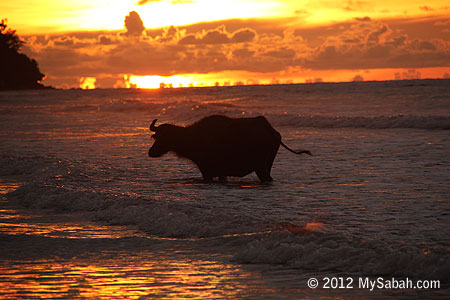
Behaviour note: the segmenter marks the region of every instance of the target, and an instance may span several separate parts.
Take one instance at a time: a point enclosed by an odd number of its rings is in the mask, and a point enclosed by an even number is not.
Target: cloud
[[[238,43],[250,42],[255,39],[257,35],[255,31],[250,28],[242,28],[232,33],[228,33],[224,25],[222,25],[214,29],[205,31],[195,34],[190,34],[180,39],[179,44],[215,44]]]
[[[355,18],[356,21],[367,22],[365,21],[369,22],[372,21],[370,17],[366,16],[362,18]]]
[[[293,12],[297,15],[306,16],[308,16],[312,14],[308,11],[304,9],[298,9],[300,10],[296,10]]]
[[[403,68],[442,67],[445,61],[450,61],[450,42],[438,39],[423,40],[419,39],[411,39],[407,35],[398,33],[393,30],[386,24],[376,21],[357,21],[338,34],[328,38],[324,43],[316,48],[315,53],[306,58],[303,63],[304,67],[317,70],[334,69],[359,69],[382,68]]]
[[[417,69],[427,67],[442,67],[449,66],[450,56],[450,41],[445,39],[440,30],[430,31],[428,26],[428,35],[416,31],[426,24],[439,23],[432,28],[444,28],[442,19],[430,19],[423,23],[413,24],[405,22],[390,23],[377,21],[367,17],[358,18],[348,22],[314,28],[284,28],[282,22],[230,20],[179,27],[171,26],[165,28],[146,30],[137,12],[130,12],[125,21],[125,28],[121,31],[85,32],[47,36],[27,36],[24,52],[37,60],[42,71],[49,78],[43,83],[61,86],[79,86],[81,77],[97,79],[95,86],[100,87],[125,86],[124,74],[169,76],[177,74],[200,73],[212,73],[226,71],[241,71],[262,73],[283,72],[290,70],[331,70],[348,69],[359,70],[377,68],[398,68]]]
[[[234,32],[231,37],[231,42],[236,43],[252,42],[256,37],[257,35],[255,31],[253,29],[249,28],[243,28]]]
[[[342,8],[347,11],[354,11],[363,10],[370,6],[369,2],[365,1],[350,1],[352,0],[341,3],[344,5]]]
[[[142,34],[142,33],[145,29],[143,22],[139,15],[136,11],[131,11],[128,16],[125,17],[125,27],[127,30],[125,34],[126,35],[138,36]]]
[[[421,6],[420,8],[422,11],[431,12],[429,11],[434,11],[434,9],[428,6],[424,5],[425,6]]]
[[[219,44],[228,43],[229,39],[228,35],[224,26],[222,26],[214,30],[208,31],[202,36],[200,38],[196,39],[198,42],[198,44]]]
[[[98,38],[98,42],[103,45],[110,45],[114,44],[114,42],[112,38],[108,36],[102,35],[101,34]]]
[[[147,4],[151,2],[161,2],[161,0],[141,0],[136,3],[141,6]]]

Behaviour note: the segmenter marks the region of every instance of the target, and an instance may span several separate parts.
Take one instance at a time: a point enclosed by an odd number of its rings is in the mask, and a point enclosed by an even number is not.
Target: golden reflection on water
[[[106,226],[92,223],[88,221],[87,217],[75,214],[55,214],[41,213],[37,210],[32,213],[28,213],[24,211],[10,208],[4,208],[0,210],[0,234],[17,235],[31,235],[48,237],[53,238],[58,238],[62,237],[67,239],[80,238],[84,239],[99,238],[118,238],[134,236],[143,236],[144,234],[139,232],[134,228],[130,226]]]
[[[137,234],[125,227],[108,227],[81,220],[79,216],[75,220],[69,215],[50,215],[12,209],[4,201],[0,216],[0,234],[7,238],[0,241],[0,298],[14,299],[19,298],[35,299],[46,298],[71,299],[144,299],[148,297],[171,299],[211,299],[256,298],[261,295],[280,293],[280,288],[266,287],[259,272],[244,270],[240,265],[223,262],[225,254],[219,255],[198,251],[196,242],[159,239],[154,239]]]
[[[107,250],[97,249],[96,253],[87,258],[76,258],[62,259],[58,257],[25,261],[0,261],[0,280],[1,284],[0,297],[11,298],[19,297],[36,299],[41,298],[82,299],[141,299],[141,297],[152,297],[170,299],[213,299],[218,298],[225,299],[239,298],[246,295],[278,292],[263,285],[260,279],[260,274],[242,270],[238,265],[229,264],[195,254],[167,250],[159,251],[134,251],[131,245],[125,245],[125,249]],[[260,289],[249,288],[247,284],[256,282]],[[80,248],[80,253],[85,248]]]
[[[75,139],[84,139],[89,138],[89,139],[112,138],[129,137],[138,136],[142,135],[142,132],[121,132],[117,133],[103,132],[97,133],[99,132],[82,131],[78,132],[74,131],[69,131],[60,129],[62,130],[48,131],[39,130],[35,132],[28,132],[24,131],[20,132],[16,132],[16,136],[4,135],[0,135],[0,139],[4,139],[9,141],[14,140],[19,140],[25,137],[41,137],[47,140],[56,140],[65,139],[70,140]]]
[[[6,194],[15,190],[22,185],[18,182],[5,181],[7,180],[0,179],[0,195]],[[2,196],[1,200],[6,200],[6,196]]]
[[[279,230],[286,231],[296,234],[305,234],[318,233],[322,233],[326,230],[325,225],[323,222],[317,221],[312,221],[307,223],[303,226],[301,226],[288,222],[283,222],[274,227],[275,230]]]
[[[145,252],[135,257],[126,255],[107,260],[72,263],[68,261],[63,263],[50,260],[22,264],[20,269],[6,267],[0,275],[2,286],[1,296],[9,297],[19,295],[29,298],[49,297],[99,299],[136,299],[145,296],[179,299],[193,299],[236,298],[239,294],[243,295],[247,281],[258,280],[258,276],[241,270],[235,266],[202,259],[188,260],[166,257],[159,257],[150,252]]]
[[[0,222],[0,233],[7,233],[11,235],[24,235],[22,234],[38,235],[48,237],[80,238],[119,238],[125,236],[129,236],[129,234],[136,235],[137,233],[128,231],[124,232],[122,228],[116,228],[116,230],[108,228],[107,232],[102,230],[102,228],[107,228],[102,226],[83,226],[77,225],[67,226],[67,224],[53,224],[50,226],[41,223],[33,224],[20,224],[9,222]],[[5,216],[11,220],[16,218],[11,216]]]

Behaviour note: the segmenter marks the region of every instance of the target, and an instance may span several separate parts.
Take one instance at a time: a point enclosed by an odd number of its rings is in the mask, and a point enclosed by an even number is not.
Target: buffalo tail
[[[295,151],[291,149],[287,146],[281,141],[282,142],[280,142],[282,146],[291,152],[295,154],[307,154],[312,156],[312,153],[310,151],[306,150],[299,150]]]

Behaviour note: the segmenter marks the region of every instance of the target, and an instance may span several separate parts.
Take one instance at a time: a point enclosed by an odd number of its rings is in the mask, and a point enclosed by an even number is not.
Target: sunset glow
[[[209,0],[132,0],[128,1],[84,0],[53,1],[20,0],[0,3],[1,18],[7,18],[9,27],[15,30],[26,43],[23,49],[24,53],[37,60],[41,70],[46,76],[43,84],[64,88],[78,87],[83,88],[134,87],[146,88],[204,86],[221,86],[241,84],[299,83],[323,81],[385,80],[419,78],[446,78],[450,72],[450,6],[444,1],[363,1],[330,2],[326,1],[250,0],[215,1]]]
[[[13,2],[0,4],[1,11],[8,13],[4,17],[8,18],[13,26],[22,33],[30,34],[43,33],[67,32],[85,30],[119,30],[123,28],[123,18],[130,11],[137,10],[147,28],[153,28],[171,25],[181,25],[226,19],[241,18],[274,17],[282,16],[286,11],[286,5],[281,1],[257,1],[245,0],[213,1],[207,0],[177,1],[163,0],[141,1],[137,0],[123,1],[91,0],[44,1],[31,0],[21,0]],[[146,2],[145,5],[138,5],[139,2]]]
[[[188,74],[169,76],[166,77],[162,76],[131,76],[129,80],[130,87],[134,85],[138,88],[169,88],[192,87],[219,86],[247,85],[280,83],[282,82],[276,82],[272,79],[263,78],[257,79],[261,75],[247,72],[220,72],[222,73],[206,74]]]
[[[139,88],[174,88],[183,87],[206,86],[210,86],[214,84],[208,81],[203,81],[199,75],[180,75],[170,76],[166,77],[153,75],[154,76],[131,76],[130,81],[129,81],[131,85],[135,85]],[[201,83],[204,82],[204,84]]]
[[[272,74],[263,74],[247,72],[225,72],[210,74],[189,74],[170,76],[132,76],[126,79],[127,84],[126,87],[147,88],[149,89],[164,88],[200,87],[211,86],[257,85],[282,84],[314,83],[321,82],[337,82],[342,81],[346,82],[357,81],[404,80],[426,78],[448,78],[448,68],[425,68],[418,71],[411,69],[407,70],[401,69],[384,69],[362,70],[342,70],[336,71],[332,70],[324,71],[305,71],[301,77],[293,73],[280,74],[276,73]]]

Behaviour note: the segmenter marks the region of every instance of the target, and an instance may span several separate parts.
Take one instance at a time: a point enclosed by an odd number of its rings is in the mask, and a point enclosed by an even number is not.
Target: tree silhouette
[[[19,52],[24,43],[20,39],[15,30],[7,29],[6,20],[2,20],[0,24],[0,90],[42,88],[45,87],[39,83],[45,75],[40,72],[37,63],[34,59],[29,58],[24,54]]]

